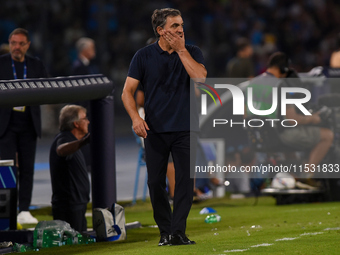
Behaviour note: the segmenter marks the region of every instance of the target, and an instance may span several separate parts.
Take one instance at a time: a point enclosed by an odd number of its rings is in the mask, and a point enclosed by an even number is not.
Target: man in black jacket
[[[37,219],[32,216],[29,211],[29,207],[31,202],[33,184],[34,166],[37,138],[41,136],[41,119],[40,106],[18,106],[16,107],[0,108],[0,155],[1,159],[12,159],[16,162],[18,158],[19,172],[19,214],[17,219],[19,223],[23,224],[28,223],[38,223]],[[7,80],[33,78],[46,78],[47,74],[46,70],[42,62],[36,58],[25,55],[30,46],[28,31],[21,28],[16,28],[9,36],[9,43],[10,53],[0,57],[0,80]]]
[[[78,58],[73,62],[72,69],[72,75],[83,75],[94,74],[98,73],[97,67],[90,63],[95,58],[96,54],[95,43],[93,39],[85,37],[81,37],[76,43],[76,47],[78,54]]]

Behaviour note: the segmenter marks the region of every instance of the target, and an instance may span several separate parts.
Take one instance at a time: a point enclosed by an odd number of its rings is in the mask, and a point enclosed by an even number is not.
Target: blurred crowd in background
[[[79,38],[85,36],[94,39],[96,43],[97,55],[94,61],[101,73],[112,79],[116,87],[116,115],[125,115],[120,96],[131,59],[136,51],[145,45],[148,39],[154,36],[151,25],[151,15],[154,9],[167,7],[178,8],[183,14],[186,43],[198,45],[202,49],[206,62],[209,77],[226,77],[226,66],[229,60],[236,56],[236,40],[241,37],[248,38],[254,50],[253,59],[255,75],[264,71],[268,57],[273,52],[279,50],[287,53],[291,59],[294,67],[298,72],[306,72],[316,66],[328,66],[331,53],[336,49],[336,37],[340,30],[340,4],[333,0],[184,0],[145,0],[141,1],[129,0],[12,0],[1,2],[0,15],[0,44],[8,42],[8,35],[14,28],[23,27],[30,32],[32,44],[30,50],[30,55],[37,56],[44,62],[51,76],[65,76],[70,75],[71,65],[77,55],[75,43]]]

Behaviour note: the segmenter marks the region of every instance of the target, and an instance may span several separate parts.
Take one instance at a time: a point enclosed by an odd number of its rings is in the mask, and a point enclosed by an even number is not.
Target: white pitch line
[[[316,232],[312,233],[305,233],[299,235],[301,236],[306,236],[313,235],[324,234],[324,232]]]
[[[250,249],[236,249],[232,250],[225,250],[224,252],[228,253],[231,252],[243,252],[248,250]]]
[[[302,236],[307,236],[323,234],[326,232],[318,232],[308,233],[304,232],[306,233],[300,234],[300,237],[287,237],[279,239],[274,240],[277,241],[289,241],[297,239],[301,237]],[[243,252],[249,250],[249,248],[247,249],[241,249],[227,250],[223,251],[226,253],[233,252]],[[275,244],[266,243],[262,243],[264,244],[261,244],[250,246],[252,248],[262,247],[274,245]],[[340,230],[340,227],[335,227],[337,228],[327,228],[323,230],[325,231],[336,230]]]
[[[335,227],[337,228],[327,228],[323,230],[325,231],[338,230],[340,230],[340,227]]]
[[[294,240],[300,238],[298,237],[286,237],[284,238],[274,240],[277,241],[289,241]]]
[[[262,243],[264,244],[260,244],[251,246],[252,248],[263,247],[270,246],[274,244],[266,243]]]

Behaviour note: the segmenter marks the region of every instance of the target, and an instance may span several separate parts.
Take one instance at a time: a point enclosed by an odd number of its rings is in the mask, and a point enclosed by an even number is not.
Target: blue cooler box
[[[0,160],[0,231],[7,230],[13,230],[17,229],[17,219],[16,221],[17,213],[17,179],[16,168],[13,166],[15,161],[11,160]]]

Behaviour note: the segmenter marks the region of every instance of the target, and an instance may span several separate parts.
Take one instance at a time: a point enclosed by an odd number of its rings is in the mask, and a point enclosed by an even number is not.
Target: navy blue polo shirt
[[[190,78],[181,61],[178,55],[175,51],[170,54],[159,47],[158,41],[153,44],[147,46],[137,51],[132,60],[129,69],[128,76],[138,80],[145,95],[145,100],[144,107],[146,116],[145,120],[150,129],[150,133],[178,132],[181,131],[198,131],[198,114],[195,106],[190,107],[190,103],[195,103],[194,87],[190,91]],[[198,47],[186,44],[186,48],[195,61],[204,65],[204,59],[201,51]]]

